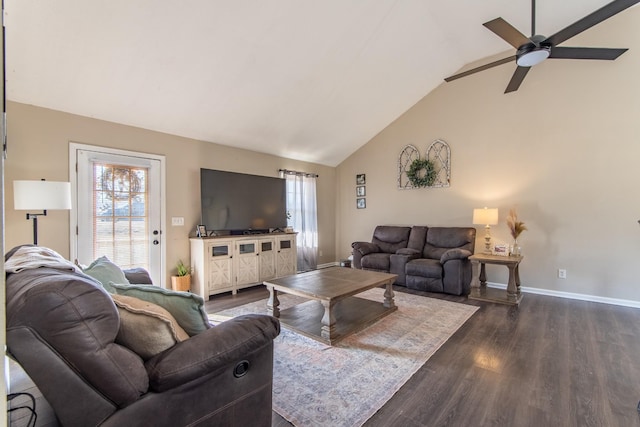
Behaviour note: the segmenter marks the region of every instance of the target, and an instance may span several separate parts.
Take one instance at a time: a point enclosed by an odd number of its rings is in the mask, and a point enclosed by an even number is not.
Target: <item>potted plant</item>
[[[190,269],[180,260],[179,260],[176,266],[177,270],[177,275],[171,277],[172,289],[176,291],[190,291],[191,281]]]

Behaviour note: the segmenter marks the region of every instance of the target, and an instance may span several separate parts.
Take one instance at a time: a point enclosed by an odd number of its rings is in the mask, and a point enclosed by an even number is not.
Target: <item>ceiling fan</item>
[[[615,0],[563,29],[549,37],[535,34],[535,0],[532,0],[531,22],[532,30],[532,36],[528,38],[510,24],[500,17],[485,23],[483,25],[517,49],[516,54],[464,72],[445,78],[446,83],[478,72],[516,60],[517,67],[504,93],[516,91],[519,87],[532,66],[540,63],[548,58],[555,59],[581,59],[614,60],[629,49],[623,48],[560,47],[559,44],[599,23],[640,2],[640,0]]]

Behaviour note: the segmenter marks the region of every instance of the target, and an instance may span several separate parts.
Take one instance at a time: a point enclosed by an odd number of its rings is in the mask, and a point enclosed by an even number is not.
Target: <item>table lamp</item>
[[[473,214],[473,221],[472,221],[474,225],[485,225],[485,249],[484,254],[491,254],[491,244],[490,225],[494,225],[498,224],[498,208],[492,208],[490,209],[486,207],[482,208],[474,209]]]
[[[42,210],[42,213],[26,213],[26,220],[33,219],[33,233],[34,245],[37,245],[37,216],[47,216],[47,210],[67,210],[71,209],[71,191],[70,182],[62,182],[39,180],[18,180],[14,182],[14,210]]]

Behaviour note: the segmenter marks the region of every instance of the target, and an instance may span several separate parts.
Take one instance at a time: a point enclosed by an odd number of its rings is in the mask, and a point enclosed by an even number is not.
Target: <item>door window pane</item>
[[[93,163],[93,211],[94,225],[93,246],[94,250],[93,259],[105,255],[122,268],[139,267],[149,269],[149,243],[148,210],[147,205],[148,195],[146,191],[148,187],[148,168],[136,167],[130,167],[105,163]]]

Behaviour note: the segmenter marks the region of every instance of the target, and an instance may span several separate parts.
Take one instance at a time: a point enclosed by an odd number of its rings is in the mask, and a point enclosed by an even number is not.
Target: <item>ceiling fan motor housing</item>
[[[525,44],[519,47],[516,53],[516,62],[519,66],[530,67],[540,63],[549,57],[551,52],[551,44],[547,42],[546,44],[547,37],[540,35],[535,35],[530,38],[531,42]]]

